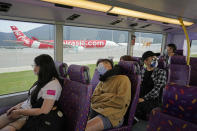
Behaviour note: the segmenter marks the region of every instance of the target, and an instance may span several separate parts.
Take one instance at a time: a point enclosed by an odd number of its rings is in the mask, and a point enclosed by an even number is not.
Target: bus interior
[[[67,95],[60,101],[63,112],[70,119],[77,122],[68,124],[69,128],[64,130],[75,131],[84,131],[86,126],[90,103],[92,93],[99,81],[99,75],[96,71],[96,61],[101,58],[113,59],[114,63],[124,66],[128,72],[132,73],[132,83],[138,82],[134,87],[136,89],[128,110],[126,114],[126,122],[119,128],[109,129],[115,131],[187,131],[197,131],[197,125],[197,51],[197,0],[98,0],[0,0],[0,114],[4,113],[12,106],[27,99],[29,89],[36,79],[32,71],[33,58],[41,54],[48,54],[54,58],[58,73],[64,81],[63,95]],[[166,70],[168,73],[168,79],[162,95],[163,102],[160,108],[153,109],[149,116],[149,121],[141,121],[134,125],[133,124],[135,112],[139,97],[140,84],[139,75],[134,70],[135,63],[139,63],[144,52],[150,50],[156,53],[160,53],[160,56],[164,55],[168,43],[174,43],[177,47],[177,56],[171,58],[169,68],[159,56],[159,68]],[[119,62],[120,57],[124,55],[130,55],[134,60],[130,63]],[[135,43],[132,43],[132,35],[136,36]],[[78,87],[75,89],[70,87]],[[67,87],[65,92],[64,87]],[[69,94],[74,94],[74,97]]]

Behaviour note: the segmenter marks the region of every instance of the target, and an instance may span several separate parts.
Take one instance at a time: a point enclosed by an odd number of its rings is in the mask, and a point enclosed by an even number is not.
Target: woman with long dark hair
[[[49,55],[45,54],[41,54],[43,55],[37,56],[34,60],[34,73],[38,76],[38,80],[34,83],[32,87],[29,91],[29,96],[27,100],[13,107],[0,117],[0,131],[13,131],[20,130],[27,131],[25,130],[32,131],[43,131],[48,130],[46,131],[55,130],[61,130],[61,126],[63,122],[63,114],[59,109],[57,105],[57,101],[58,101],[61,94],[61,92],[62,88],[60,84],[60,80],[57,73],[53,59]]]

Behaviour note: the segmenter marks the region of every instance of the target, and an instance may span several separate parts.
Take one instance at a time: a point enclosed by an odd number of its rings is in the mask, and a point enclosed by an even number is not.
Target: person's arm
[[[56,100],[58,100],[59,97],[61,93],[61,86],[57,80],[52,80],[54,81],[49,82],[46,86],[41,89],[43,93],[41,97],[45,100],[43,102],[41,108],[24,109],[20,109],[12,112],[11,115],[12,116],[22,115],[29,116],[37,116],[43,114],[48,114],[51,110],[53,107]]]
[[[129,79],[127,78],[129,77],[122,77],[119,81],[119,85],[116,86],[120,86],[118,88],[117,94],[115,94],[111,97],[109,101],[103,103],[103,105],[105,105],[109,107],[121,109],[126,106],[126,105],[128,101],[126,100],[131,100],[131,83]],[[128,104],[127,106],[129,106]]]
[[[43,114],[48,114],[50,112],[54,105],[55,101],[55,100],[48,99],[44,99],[44,101],[41,107],[41,108],[24,109],[14,110],[11,112],[10,118],[16,118],[21,115],[30,116],[37,116]]]
[[[166,83],[166,78],[167,80],[166,75],[166,71],[164,70],[159,70],[159,72],[157,76],[156,81],[154,85],[154,88],[147,94],[142,98],[145,100],[147,100],[157,98],[159,96],[161,88],[163,88],[164,87]]]

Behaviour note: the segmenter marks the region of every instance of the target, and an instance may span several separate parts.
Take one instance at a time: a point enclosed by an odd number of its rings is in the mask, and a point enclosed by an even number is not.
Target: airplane
[[[10,26],[17,40],[18,41],[8,40],[6,41],[14,42],[18,44],[20,44],[24,46],[32,48],[43,49],[54,48],[54,41],[52,40],[39,40],[35,37],[30,38],[28,37],[15,26]],[[121,46],[121,45],[114,43],[116,42],[105,40],[63,40],[63,47],[66,48],[78,48],[82,49],[87,48],[109,48],[114,47]]]

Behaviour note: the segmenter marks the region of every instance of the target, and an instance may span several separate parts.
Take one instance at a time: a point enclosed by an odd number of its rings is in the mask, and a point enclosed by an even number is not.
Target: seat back
[[[182,56],[183,56],[183,50],[177,50],[176,49],[175,54]]]
[[[94,74],[90,83],[92,86],[93,90],[93,92],[99,82],[99,79],[100,75],[97,69],[95,69]]]
[[[149,122],[147,128],[147,130],[145,131],[196,131],[197,129],[197,125],[193,123],[186,121],[183,120],[176,117],[171,116],[160,111],[160,109],[156,108],[157,109],[153,109],[150,116]]]
[[[168,84],[165,88],[163,94],[163,112],[169,115],[171,115],[180,119],[182,119],[186,121],[189,121],[193,123],[197,124],[197,87],[191,86],[183,86],[175,84]]]
[[[163,56],[159,57],[158,64],[158,68],[166,70],[167,68],[167,64],[163,57],[161,57]]]
[[[188,85],[197,86],[197,80],[196,82],[197,74],[197,58],[193,58],[195,57],[191,58],[190,59],[191,72],[190,77],[190,84]]]
[[[89,110],[90,106],[90,99],[92,91],[92,87],[91,87],[88,85],[84,84],[74,81],[68,80],[70,79],[65,79],[64,82],[64,88],[63,88],[59,102],[59,105],[63,112],[66,118],[66,122],[65,123],[67,128],[64,130],[73,131],[84,131],[87,123]]]
[[[186,58],[183,56],[173,56],[171,59],[168,72],[168,83],[176,83],[182,85],[188,85],[190,80],[190,74],[191,70],[190,66],[186,65]]]
[[[67,77],[68,65],[66,63],[55,61],[55,63],[56,69],[60,78],[63,79]]]
[[[68,75],[70,79],[70,80],[79,82],[85,84],[89,84],[90,82],[89,67],[85,66],[77,65],[70,65],[68,68]]]
[[[131,97],[132,95],[131,103],[125,116],[125,118],[124,125],[128,126],[132,126],[134,116],[135,112],[139,97],[140,87],[141,81],[141,77],[138,73],[140,72],[137,72],[138,64],[137,62],[129,61],[120,61],[118,65],[122,67],[123,71],[123,74],[127,75],[131,82]]]

